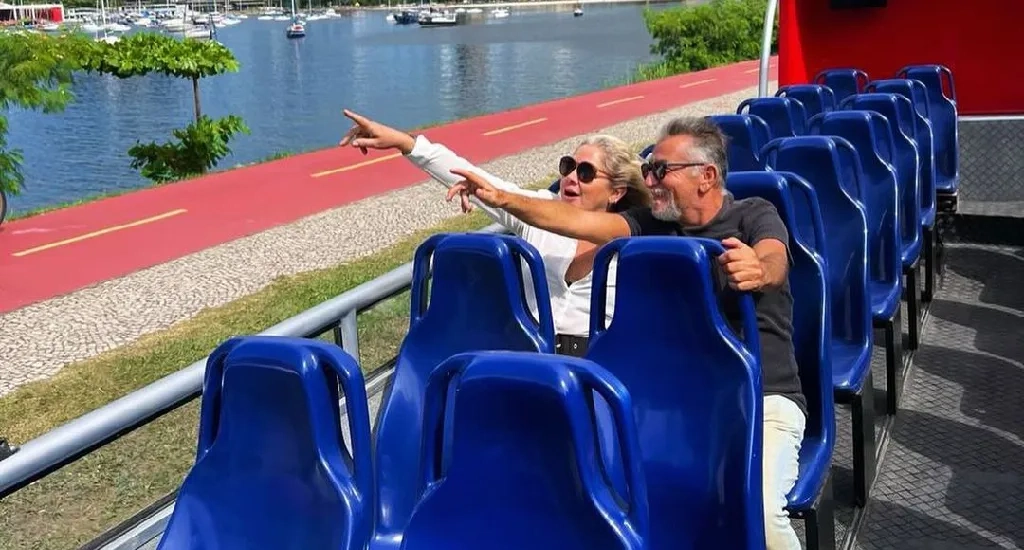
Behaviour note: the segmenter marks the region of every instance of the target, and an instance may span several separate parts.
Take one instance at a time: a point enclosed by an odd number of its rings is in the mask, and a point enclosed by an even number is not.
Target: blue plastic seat
[[[820,72],[812,82],[829,87],[834,93],[836,103],[838,104],[848,97],[855,95],[864,91],[865,87],[869,81],[869,77],[864,71],[854,68],[835,68]]]
[[[800,216],[793,200],[794,194],[808,198],[810,208],[818,209],[816,194],[810,184],[792,172],[733,172],[728,175],[726,187],[737,199],[760,197],[772,203],[789,230],[791,263],[789,279],[793,297],[793,341],[803,393],[807,400],[808,416],[800,451],[798,479],[789,496],[789,510],[795,515],[806,518],[808,539],[813,541],[812,548],[833,548],[835,544],[830,470],[835,441],[835,418],[832,382],[832,366],[829,336],[831,322],[826,274],[825,259],[802,239]]]
[[[788,137],[805,134],[807,116],[805,107],[798,100],[786,97],[759,97],[743,100],[737,108],[736,114],[748,114],[760,117],[768,125],[770,138]]]
[[[807,117],[812,117],[817,114],[833,111],[837,108],[837,102],[833,90],[826,86],[818,84],[800,84],[798,85],[790,85],[779,88],[776,93],[776,97],[787,97],[798,100],[805,108]]]
[[[921,171],[923,243],[925,259],[925,278],[921,301],[929,302],[933,296],[935,283],[935,274],[937,270],[937,233],[935,229],[935,220],[937,208],[936,179],[936,161],[934,153],[934,133],[928,117],[927,90],[920,81],[903,79],[890,79],[870,82],[866,88],[867,92],[892,93],[902,95],[910,100],[913,106],[912,117],[914,121],[915,139],[921,164]]]
[[[518,237],[488,234],[439,234],[428,239],[417,249],[414,260],[411,299],[410,328],[399,350],[394,375],[384,393],[376,429],[376,462],[378,505],[374,547],[396,548],[417,498],[416,477],[420,469],[419,452],[422,431],[423,395],[427,378],[445,359],[457,353],[482,350],[503,350],[554,353],[554,332],[550,308],[550,299],[542,260],[534,248]],[[526,303],[520,261],[525,261],[530,270],[540,320],[533,319]],[[427,295],[432,260],[433,277]]]
[[[937,194],[948,203],[947,209],[956,212],[956,198],[959,188],[959,146],[958,117],[954,79],[951,71],[943,65],[915,65],[902,68],[896,77],[919,81],[923,84],[927,92],[928,112],[934,135],[935,174]]]
[[[876,111],[845,110],[819,115],[810,121],[813,133],[843,137],[854,146],[859,162],[851,162],[852,171],[860,180],[861,201],[865,206],[865,212],[868,223],[869,255],[869,288],[874,325],[884,330],[885,338],[887,383],[886,395],[889,414],[897,412],[903,366],[903,342],[901,302],[903,287],[902,240],[900,234],[897,176],[893,167],[885,158],[892,155],[891,131],[887,119]],[[858,163],[863,170],[855,169]]]
[[[920,188],[920,166],[917,148],[913,139],[913,107],[909,99],[901,95],[888,93],[864,93],[850,98],[843,103],[845,109],[876,111],[889,121],[893,146],[892,164],[896,169],[900,192],[900,210],[902,249],[901,260],[905,281],[904,289],[908,307],[908,348],[915,349],[919,346],[921,313],[922,309],[918,274],[920,261],[925,244],[925,231],[922,221],[921,199],[931,195]],[[935,267],[926,255],[925,262],[926,278]],[[932,221],[935,214],[932,209]]]
[[[587,356],[621,380],[630,392],[648,489],[651,522],[650,548],[700,548],[763,549],[765,542],[762,495],[761,458],[763,422],[763,397],[758,334],[753,302],[748,293],[737,294],[744,340],[740,340],[719,309],[712,268],[722,247],[717,241],[680,237],[645,237],[615,240],[600,248],[594,262],[594,289],[605,289],[610,260],[618,254],[616,309],[610,326],[604,327],[605,292],[592,293],[591,342]]]
[[[922,224],[926,229],[934,226],[936,211],[936,186],[934,148],[934,134],[931,124],[923,110],[927,108],[926,93],[922,83],[903,79],[871,81],[867,88],[867,93],[890,93],[900,95],[908,99],[913,107],[910,114],[913,122],[913,134],[914,142],[917,147],[920,165]]]
[[[888,120],[891,140],[893,146],[891,162],[896,172],[900,194],[900,212],[902,248],[901,261],[904,268],[908,268],[918,261],[921,251],[922,240],[921,207],[921,194],[919,182],[919,166],[917,149],[912,137],[913,129],[912,106],[909,100],[898,94],[865,93],[851,98],[844,103],[844,109],[871,111],[877,112]],[[884,152],[885,146],[880,146],[880,151]]]
[[[314,340],[272,337],[247,337],[228,340],[211,353],[205,373],[196,461],[180,488],[171,518],[159,547],[164,550],[214,550],[226,548],[270,549],[336,549],[363,548],[372,529],[373,480],[369,416],[363,378],[356,361],[338,347]],[[350,456],[341,435],[338,385],[344,390],[353,452]]]
[[[871,351],[873,342],[872,319],[868,288],[867,223],[864,208],[844,172],[848,164],[844,159],[856,154],[851,144],[843,138],[831,136],[802,136],[773,140],[761,152],[766,169],[784,172],[793,172],[812,184],[817,195],[824,227],[826,263],[831,312],[830,349],[832,357],[832,383],[837,402],[851,404],[853,425],[855,498],[861,506],[866,504],[870,485],[875,473],[874,393],[871,365]],[[619,311],[616,299],[616,317]]]
[[[850,172],[859,179],[859,199],[864,206],[868,229],[869,257],[869,291],[871,295],[872,313],[875,320],[890,320],[899,308],[901,294],[902,240],[900,236],[897,179],[894,167],[886,158],[892,155],[891,132],[888,121],[877,112],[846,110],[817,115],[810,120],[809,125],[812,134],[839,136],[851,142],[860,162],[852,163]]]
[[[591,361],[572,357],[514,352],[484,352],[453,355],[430,377],[426,391],[422,459],[422,494],[409,522],[402,546],[404,550],[549,549],[610,550],[646,548],[649,517],[646,489],[629,395],[622,383]],[[608,405],[617,439],[622,445],[628,492],[620,502],[606,479],[597,452],[596,422],[589,401],[596,393]]]
[[[769,128],[764,120],[757,116],[749,114],[745,115],[716,115],[707,117],[718,126],[727,137],[727,153],[728,171],[739,171],[760,170],[759,150],[770,140]]]

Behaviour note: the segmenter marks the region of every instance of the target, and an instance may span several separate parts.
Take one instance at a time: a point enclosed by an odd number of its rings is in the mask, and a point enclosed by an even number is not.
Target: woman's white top
[[[498,209],[484,208],[488,215],[535,247],[543,260],[550,296],[555,332],[559,334],[585,337],[589,336],[591,293],[593,285],[593,273],[589,272],[585,277],[568,285],[565,280],[565,273],[576,254],[577,240],[528,225],[505,211]],[[416,137],[415,147],[406,157],[415,165],[449,188],[461,181],[461,177],[450,172],[455,168],[467,170],[478,174],[496,188],[525,195],[554,200],[559,196],[547,190],[528,190],[501,179],[476,167],[441,144],[432,143],[423,135]],[[606,326],[610,323],[614,308],[616,263],[614,258],[610,264],[607,285]],[[525,279],[526,298],[532,314],[537,317],[536,299],[531,280]]]

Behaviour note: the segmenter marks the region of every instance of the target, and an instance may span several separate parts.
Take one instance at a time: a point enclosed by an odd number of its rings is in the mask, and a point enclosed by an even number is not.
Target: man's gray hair
[[[719,127],[708,117],[686,116],[676,118],[670,121],[663,127],[659,140],[673,136],[692,136],[694,144],[692,162],[704,162],[715,166],[719,175],[719,184],[723,189],[727,173],[727,139]]]

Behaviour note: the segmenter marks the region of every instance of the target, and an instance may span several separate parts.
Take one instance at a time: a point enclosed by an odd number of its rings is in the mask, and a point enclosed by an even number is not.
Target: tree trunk
[[[193,78],[192,80],[194,99],[194,110],[196,122],[198,122],[201,116],[201,108],[199,90],[199,78]]]

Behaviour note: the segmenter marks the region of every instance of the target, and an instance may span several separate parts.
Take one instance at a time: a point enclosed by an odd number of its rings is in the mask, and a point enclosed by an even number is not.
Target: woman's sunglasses
[[[708,164],[701,162],[679,163],[671,163],[661,160],[645,162],[641,165],[641,170],[642,176],[646,179],[649,175],[653,175],[656,181],[660,181],[670,172],[675,170],[697,166],[702,166]]]
[[[602,172],[595,167],[592,163],[585,161],[579,163],[571,156],[563,156],[559,162],[559,174],[563,177],[567,176],[575,171],[580,182],[585,183],[591,183]]]

